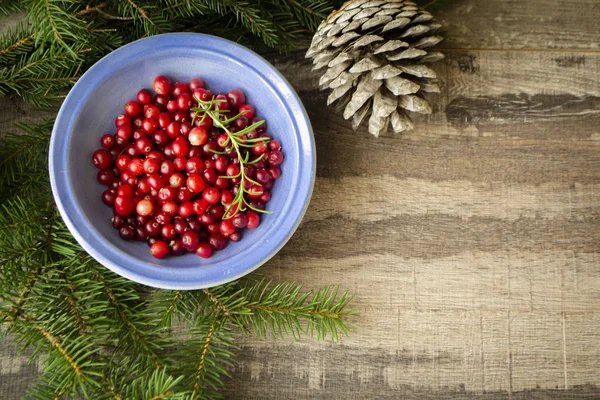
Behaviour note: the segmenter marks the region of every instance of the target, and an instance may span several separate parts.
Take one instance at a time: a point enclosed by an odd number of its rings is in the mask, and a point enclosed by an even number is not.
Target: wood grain
[[[438,18],[445,26],[444,61],[436,65],[443,93],[430,98],[435,113],[415,118],[417,129],[402,135],[388,134],[376,139],[363,128],[356,131],[326,103],[326,94],[317,91],[318,78],[300,50],[287,55],[267,55],[298,91],[312,121],[318,153],[317,178],[313,197],[304,221],[286,246],[259,271],[271,279],[301,281],[309,288],[336,284],[356,294],[353,303],[360,315],[352,332],[338,344],[309,340],[261,339],[240,335],[236,362],[225,397],[233,399],[600,399],[600,45],[600,4],[595,0],[486,0],[456,0],[439,9]],[[36,365],[28,366],[4,344],[0,345],[1,398],[18,398],[27,380],[36,374]],[[32,112],[19,104],[1,100],[0,129]]]

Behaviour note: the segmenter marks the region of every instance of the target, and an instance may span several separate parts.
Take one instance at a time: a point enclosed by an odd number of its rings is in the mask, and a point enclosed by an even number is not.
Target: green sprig
[[[223,146],[231,145],[231,147],[226,147],[224,152],[213,151],[216,153],[225,154],[234,149],[240,162],[240,172],[234,176],[220,176],[220,178],[229,179],[240,179],[239,189],[233,200],[230,204],[223,204],[226,208],[224,219],[228,219],[232,218],[241,212],[251,209],[257,212],[269,214],[273,212],[258,209],[250,204],[245,195],[253,195],[261,193],[250,191],[248,186],[253,185],[262,187],[262,185],[248,176],[245,171],[245,166],[255,164],[264,158],[264,153],[251,161],[249,152],[242,153],[241,149],[246,148],[250,149],[259,146],[267,144],[270,140],[268,137],[248,138],[244,136],[261,126],[265,120],[258,121],[237,132],[233,132],[229,129],[229,125],[238,118],[244,115],[245,112],[241,112],[235,116],[227,118],[225,117],[229,110],[220,110],[217,105],[226,101],[215,99],[213,95],[212,100],[204,101],[197,97],[194,98],[198,103],[198,107],[191,108],[194,113],[194,117],[192,123],[199,117],[202,123],[207,116],[212,119],[214,126],[224,131],[228,136]]]

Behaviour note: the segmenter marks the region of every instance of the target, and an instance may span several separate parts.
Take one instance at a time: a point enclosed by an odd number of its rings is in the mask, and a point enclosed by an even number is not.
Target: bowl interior
[[[200,34],[170,34],[148,38],[118,49],[93,66],[74,87],[63,104],[54,128],[50,152],[50,167],[53,190],[62,215],[74,236],[89,253],[105,266],[126,277],[148,285],[166,288],[188,289],[214,286],[237,278],[258,267],[279,250],[295,230],[307,206],[314,181],[314,146],[310,124],[300,101],[285,79],[266,61],[243,47],[222,39]],[[223,92],[237,87],[246,93],[247,101],[256,107],[257,115],[266,119],[269,133],[282,143],[285,160],[282,166],[282,175],[272,190],[272,198],[266,208],[274,213],[261,215],[261,225],[255,230],[244,230],[242,240],[204,260],[192,254],[160,260],[151,257],[146,243],[122,241],[110,221],[112,211],[101,203],[100,196],[105,187],[98,184],[95,178],[97,171],[91,161],[91,155],[98,148],[101,135],[115,132],[114,119],[121,113],[125,102],[134,98],[140,88],[151,88],[152,79],[159,74],[169,76],[173,80],[189,80],[195,77],[202,78],[213,92]]]

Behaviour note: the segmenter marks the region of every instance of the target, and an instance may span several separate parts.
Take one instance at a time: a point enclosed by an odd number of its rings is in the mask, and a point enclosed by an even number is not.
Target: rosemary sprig
[[[244,111],[230,118],[225,117],[229,110],[221,110],[216,107],[217,103],[221,103],[226,101],[213,98],[208,101],[204,101],[195,96],[194,98],[198,103],[198,107],[190,109],[194,112],[192,123],[200,116],[202,123],[207,116],[211,118],[215,127],[221,129],[226,133],[228,137],[225,143],[225,152],[210,150],[217,154],[227,154],[232,148],[236,151],[239,161],[240,172],[234,176],[220,176],[220,178],[231,179],[240,178],[239,190],[230,204],[222,203],[226,208],[224,219],[228,219],[232,218],[240,212],[250,209],[257,212],[270,214],[270,211],[262,210],[252,206],[246,198],[245,194],[253,195],[261,193],[248,190],[251,185],[262,186],[262,184],[250,178],[246,173],[245,166],[255,164],[264,158],[265,153],[251,160],[249,151],[242,153],[243,148],[249,149],[266,144],[271,140],[267,137],[247,138],[246,135],[263,124],[264,120],[258,121],[237,132],[232,132],[228,128],[231,123],[244,114]]]

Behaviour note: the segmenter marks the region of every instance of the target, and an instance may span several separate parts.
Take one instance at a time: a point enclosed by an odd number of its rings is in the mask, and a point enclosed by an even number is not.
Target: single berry
[[[155,77],[152,85],[155,92],[160,95],[168,95],[170,91],[170,87],[171,85],[170,81],[167,77],[160,75],[156,77]]]
[[[199,257],[204,258],[209,258],[212,254],[212,246],[207,243],[200,243],[197,248],[195,252]]]
[[[157,258],[161,259],[166,257],[169,253],[169,247],[164,241],[158,240],[157,239],[150,247],[150,251],[151,255]]]
[[[113,159],[112,155],[108,150],[104,149],[100,149],[93,152],[92,160],[97,169],[103,169],[108,168],[113,164]]]

